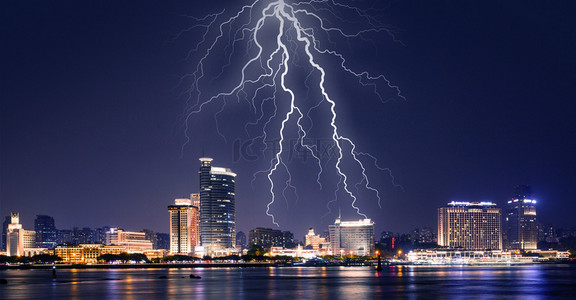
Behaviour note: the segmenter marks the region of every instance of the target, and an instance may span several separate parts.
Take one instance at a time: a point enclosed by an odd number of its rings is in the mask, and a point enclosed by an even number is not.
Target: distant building
[[[7,236],[8,226],[11,222],[11,216],[6,216],[4,221],[2,224],[2,228],[1,245],[0,250],[6,250],[7,240]]]
[[[158,249],[157,246],[157,237],[155,232],[151,230],[145,229],[144,229],[141,231],[145,233],[145,238],[151,242],[152,244],[152,249]]]
[[[309,230],[306,236],[305,237],[305,247],[310,246],[314,249],[322,249],[327,250],[329,247],[330,243],[326,241],[326,238],[319,236],[321,235],[316,235],[313,228],[309,228]]]
[[[211,166],[212,158],[200,158],[201,163],[200,170],[200,241],[205,255],[221,254],[236,252],[235,245],[236,228],[235,221],[235,180],[236,174],[227,168],[215,167]]]
[[[243,249],[247,247],[247,239],[245,233],[241,231],[239,231],[236,235],[236,244],[238,248]]]
[[[191,205],[196,207],[200,208],[200,193],[194,193],[190,194]]]
[[[287,248],[291,248],[295,246],[293,235],[290,231],[284,231],[267,228],[258,227],[254,229],[249,232],[248,242],[248,246],[256,245],[268,250],[274,247]]]
[[[182,199],[175,199],[175,204],[167,207],[170,214],[170,253],[187,255],[194,252],[194,248],[197,244],[198,208],[191,205],[191,199],[180,198]]]
[[[125,231],[121,229],[115,228],[111,228],[106,235],[106,245],[113,245],[123,247],[127,251],[137,251],[152,250],[152,242],[146,239],[146,233],[142,232]]]
[[[256,245],[261,247],[265,249],[269,249],[272,247],[283,247],[283,234],[281,230],[274,230],[276,229],[258,227],[249,231],[249,245]]]
[[[538,235],[536,212],[536,201],[532,197],[530,187],[525,185],[515,186],[515,194],[513,198],[507,202],[507,207],[505,219],[507,234],[507,244],[508,248],[514,250],[518,249],[523,250],[532,250],[537,249]]]
[[[73,237],[74,235],[72,230],[68,229],[60,229],[62,230],[58,230],[58,244],[74,244]],[[103,243],[104,244],[105,242],[105,238]]]
[[[75,227],[73,229],[73,240],[74,244],[86,244],[95,243],[95,239],[94,232],[91,228],[87,227],[83,227],[82,229]]]
[[[431,228],[426,227],[422,227],[424,228],[413,229],[411,235],[411,239],[414,244],[430,244],[435,242],[435,235]]]
[[[34,229],[36,233],[36,246],[42,248],[46,248],[50,249],[55,247],[57,244],[57,230],[55,226],[54,218],[50,216],[44,215],[37,215],[34,224]]]
[[[389,231],[382,231],[381,233],[379,242],[383,248],[389,249],[393,249],[395,245],[394,246],[395,241],[395,237],[393,232]]]
[[[286,248],[294,248],[297,246],[294,238],[294,234],[292,232],[288,231],[283,231],[283,247]]]
[[[170,250],[170,235],[167,233],[156,233],[157,241],[157,249],[163,249]]]
[[[496,207],[496,204],[491,202],[457,202],[451,201],[447,207],[442,207],[438,209],[438,245],[453,248],[460,248],[468,250],[502,250],[501,212],[501,209]]]
[[[106,231],[107,233],[110,229],[110,227],[109,226],[105,226],[103,227],[94,229],[93,231],[94,239],[94,243],[103,244],[107,243],[106,242]]]
[[[374,246],[374,223],[369,219],[365,219],[357,221],[343,221],[339,218],[337,218],[334,224],[329,226],[331,247],[333,255],[347,255],[349,254],[363,256],[369,256],[373,254]]]

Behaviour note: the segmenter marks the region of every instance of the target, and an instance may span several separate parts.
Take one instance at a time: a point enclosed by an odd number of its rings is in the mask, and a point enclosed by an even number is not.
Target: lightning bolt
[[[342,71],[355,78],[361,86],[372,89],[373,93],[383,102],[387,101],[377,89],[381,82],[394,91],[396,97],[405,99],[397,85],[393,85],[384,75],[373,75],[366,71],[355,71],[348,63],[344,55],[331,47],[334,43],[334,38],[354,39],[359,38],[365,40],[367,35],[385,32],[397,43],[393,29],[380,23],[367,12],[356,7],[330,0],[293,1],[289,4],[284,0],[255,0],[227,18],[224,11],[194,19],[198,24],[179,33],[177,38],[193,29],[203,29],[201,41],[188,55],[199,54],[199,59],[194,72],[183,77],[181,81],[190,79],[192,84],[186,91],[189,109],[186,113],[186,142],[183,147],[190,141],[188,134],[188,122],[193,115],[200,113],[215,102],[221,102],[219,111],[214,115],[216,122],[228,103],[227,99],[234,98],[239,103],[245,101],[256,120],[245,124],[244,131],[249,135],[252,128],[261,128],[261,133],[252,138],[252,142],[266,142],[275,124],[280,125],[274,135],[279,137],[276,143],[277,150],[271,159],[268,169],[255,173],[252,184],[258,174],[265,174],[269,184],[270,201],[266,204],[266,213],[275,225],[279,226],[271,210],[277,199],[275,178],[280,170],[288,176],[281,194],[286,200],[286,190],[292,189],[297,197],[296,189],[292,182],[292,175],[285,157],[290,124],[295,123],[298,145],[314,158],[317,168],[316,182],[322,190],[321,178],[324,170],[318,147],[308,141],[309,133],[315,124],[310,116],[313,110],[327,108],[329,134],[336,156],[333,166],[339,178],[333,200],[327,203],[327,207],[336,200],[341,190],[351,201],[351,206],[359,216],[367,218],[358,205],[358,197],[350,188],[350,178],[343,165],[345,160],[351,160],[360,170],[361,186],[374,193],[381,208],[381,195],[371,184],[360,156],[371,157],[379,170],[390,170],[379,167],[375,156],[355,150],[357,146],[352,139],[341,134],[337,122],[336,102],[327,89],[326,84],[329,79],[326,69],[321,63],[319,57],[331,57]],[[288,77],[297,66],[310,68],[304,84],[308,90],[306,100],[310,90],[317,89],[319,101],[305,110],[303,104],[299,103],[295,90],[288,82]],[[231,57],[238,54],[239,49],[244,49],[243,62],[239,71],[239,80],[228,90],[211,94],[204,89],[208,85],[213,86],[218,78],[222,77],[235,61]],[[210,80],[206,78],[206,67],[219,51],[223,51],[228,61],[221,66],[220,72]],[[354,25],[364,28],[347,31],[332,24],[347,22],[342,10],[357,17],[361,21]],[[217,123],[216,130],[226,140]],[[268,34],[273,37],[265,39]]]

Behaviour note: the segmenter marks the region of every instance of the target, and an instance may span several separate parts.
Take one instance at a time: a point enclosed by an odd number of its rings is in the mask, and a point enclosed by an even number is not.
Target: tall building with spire
[[[533,200],[531,188],[526,185],[520,185],[515,187],[514,197],[507,202],[507,208],[505,217],[507,248],[513,250],[532,250],[537,249],[538,233],[536,214],[536,200]]]
[[[235,237],[236,233],[235,218],[235,180],[236,174],[232,172],[229,168],[216,167],[212,166],[212,158],[205,158],[200,158],[201,164],[199,173],[200,181],[200,242],[205,254],[210,255],[229,253],[235,251]]]
[[[33,231],[23,229],[22,224],[19,223],[19,213],[11,213],[11,224],[8,225],[7,238],[7,256],[25,256],[25,249],[35,248],[35,232]]]

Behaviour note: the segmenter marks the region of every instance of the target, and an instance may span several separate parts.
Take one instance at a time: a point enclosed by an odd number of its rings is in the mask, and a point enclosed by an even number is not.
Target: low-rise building
[[[127,252],[126,248],[121,246],[110,246],[99,244],[81,244],[76,246],[57,246],[53,251],[55,255],[61,258],[63,263],[79,264],[92,263],[96,263],[99,256],[106,254],[119,254]]]
[[[111,228],[106,234],[106,245],[112,245],[121,246],[125,248],[129,252],[138,251],[153,250],[153,245],[151,241],[146,238],[146,232],[138,232],[126,231],[121,229],[115,228]]]

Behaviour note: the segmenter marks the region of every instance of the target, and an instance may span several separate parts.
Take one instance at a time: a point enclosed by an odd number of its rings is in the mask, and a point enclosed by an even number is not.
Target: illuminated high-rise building
[[[453,202],[448,203],[448,207],[442,207],[438,209],[438,245],[453,248],[460,248],[468,250],[495,250],[502,249],[501,209],[496,207],[496,204],[491,202]]]
[[[330,240],[331,250],[334,255],[347,255],[349,254],[363,256],[368,256],[373,254],[374,246],[374,223],[369,219],[365,219],[357,221],[341,221],[340,217],[336,219],[334,224],[329,226]]]
[[[201,164],[199,173],[200,175],[200,235],[201,245],[204,249],[204,253],[210,255],[217,253],[235,252],[235,180],[236,174],[227,168],[215,167],[211,165],[212,158],[200,158]]]
[[[190,199],[180,198],[182,199],[175,199],[175,204],[168,206],[168,208],[170,215],[170,253],[177,254],[187,255],[195,251],[193,250],[197,244],[198,216],[198,208],[192,205]]]
[[[532,197],[530,187],[525,185],[520,185],[515,187],[515,194],[513,198],[507,202],[507,208],[505,218],[507,238],[507,245],[508,249],[519,250],[532,250],[537,249],[538,235],[538,228],[536,216],[536,201]]]

